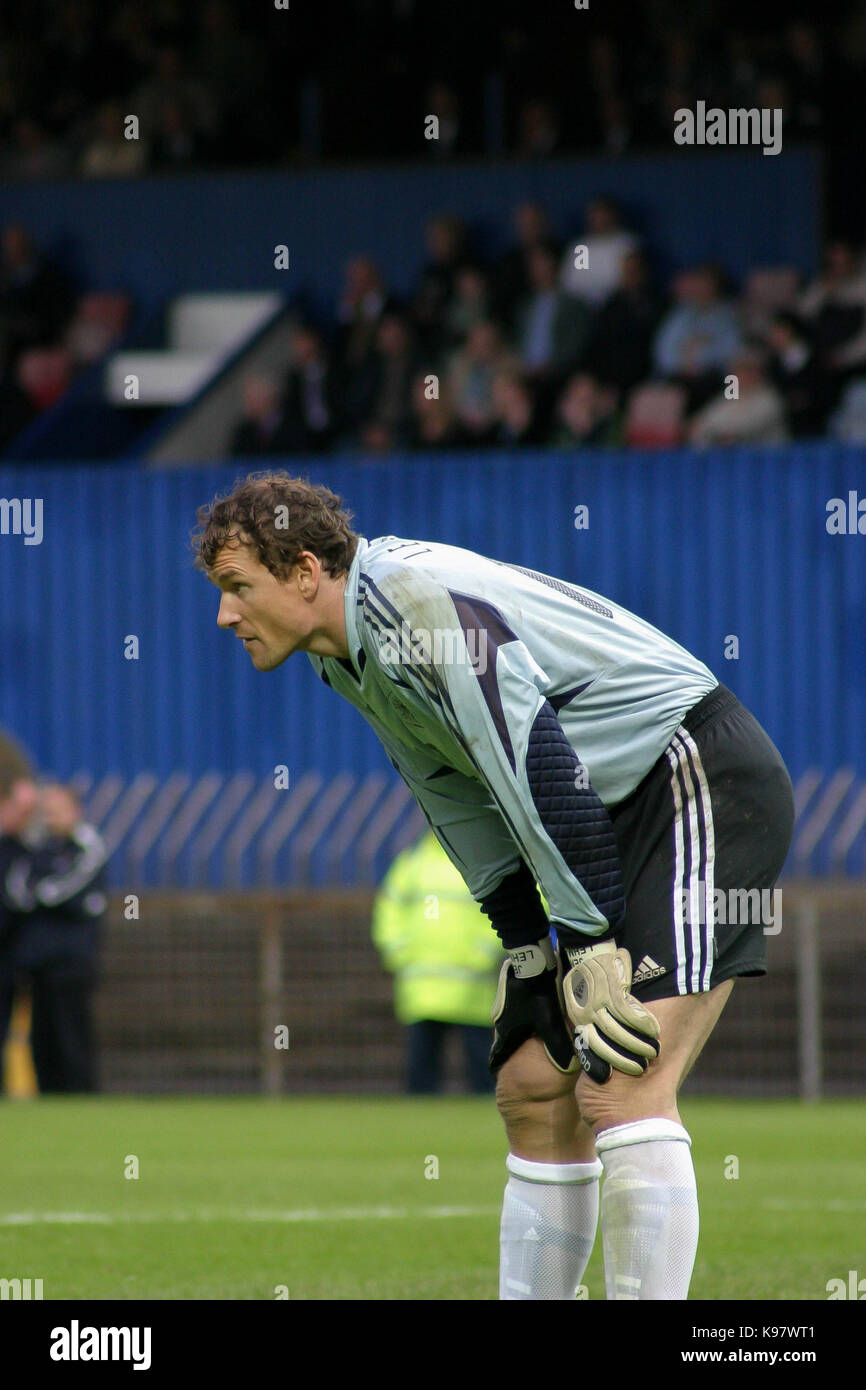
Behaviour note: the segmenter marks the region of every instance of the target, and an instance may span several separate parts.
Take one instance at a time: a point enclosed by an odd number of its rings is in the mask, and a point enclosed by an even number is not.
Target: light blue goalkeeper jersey
[[[384,537],[369,542],[361,537],[344,592],[350,660],[309,656],[320,677],[357,707],[373,728],[471,892],[480,901],[526,861],[547,900],[551,919],[595,937],[606,934],[623,909],[618,860],[611,862],[612,831],[607,810],[629,795],[663,752],[686,712],[719,683],[709,669],[675,642],[627,610],[587,589],[448,545]]]

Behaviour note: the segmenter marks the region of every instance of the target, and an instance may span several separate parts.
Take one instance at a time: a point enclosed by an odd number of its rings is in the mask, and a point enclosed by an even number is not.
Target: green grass
[[[281,1284],[293,1299],[488,1299],[496,1297],[498,1214],[504,1180],[505,1139],[491,1099],[134,1099],[102,1097],[0,1103],[0,1277],[43,1278],[45,1299],[272,1299]],[[866,1276],[866,1107],[860,1102],[740,1102],[691,1099],[682,1108],[691,1133],[701,1206],[701,1237],[691,1296],[697,1299],[826,1299],[826,1282],[856,1269]],[[600,1239],[585,1277],[591,1299],[604,1297]],[[129,1154],[140,1162],[138,1180],[123,1177]],[[439,1179],[425,1179],[425,1161],[438,1158]],[[739,1160],[739,1178],[725,1178],[728,1155]]]

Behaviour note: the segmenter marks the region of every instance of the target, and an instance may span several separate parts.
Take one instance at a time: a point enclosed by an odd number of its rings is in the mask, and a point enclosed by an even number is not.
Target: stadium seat
[[[67,390],[71,379],[73,366],[70,354],[64,346],[26,350],[18,360],[17,369],[18,384],[34,408],[41,411],[55,404]]]
[[[634,388],[628,399],[624,432],[626,443],[632,447],[645,448],[658,448],[674,446],[682,442],[684,437],[684,418],[686,394],[682,388],[673,384],[650,383]]]

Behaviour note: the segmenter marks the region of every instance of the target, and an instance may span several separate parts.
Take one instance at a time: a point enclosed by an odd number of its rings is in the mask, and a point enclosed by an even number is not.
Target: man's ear
[[[300,551],[296,561],[298,585],[303,598],[314,598],[318,590],[322,569],[320,560],[311,551]]]

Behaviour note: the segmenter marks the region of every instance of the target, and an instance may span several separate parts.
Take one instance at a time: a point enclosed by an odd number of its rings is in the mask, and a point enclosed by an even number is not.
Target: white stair
[[[106,400],[115,405],[128,406],[178,405],[191,400],[233,353],[282,308],[283,298],[277,293],[211,293],[179,296],[170,306],[168,316],[168,346],[165,350],[127,351],[113,354],[106,364],[104,386]],[[130,378],[136,379],[130,400]]]

